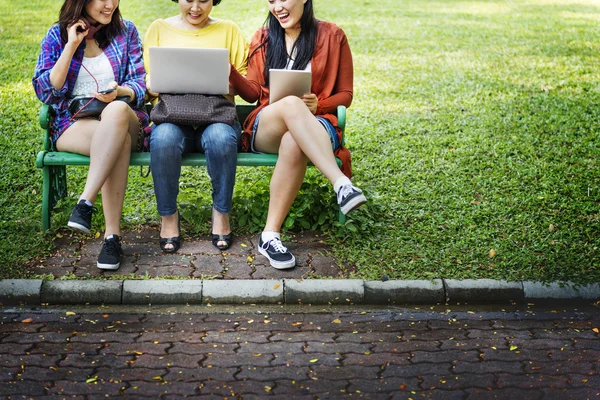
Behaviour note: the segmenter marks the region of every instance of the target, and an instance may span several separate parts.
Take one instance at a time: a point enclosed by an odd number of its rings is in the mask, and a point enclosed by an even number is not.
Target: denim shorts
[[[319,116],[314,116],[323,126],[327,132],[329,136],[332,147],[332,151],[336,151],[340,146],[338,135],[335,128],[328,120],[324,118]],[[262,153],[254,149],[254,140],[255,136],[258,126],[261,114],[263,110],[261,110],[256,117],[253,127],[252,132],[251,141],[250,139],[251,151],[254,153]]]

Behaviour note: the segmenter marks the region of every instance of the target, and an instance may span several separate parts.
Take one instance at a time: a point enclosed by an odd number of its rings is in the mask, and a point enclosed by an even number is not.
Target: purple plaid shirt
[[[37,97],[44,103],[50,105],[54,110],[56,115],[51,126],[52,142],[55,143],[58,138],[75,120],[71,121],[71,115],[68,109],[68,103],[82,64],[86,42],[82,42],[73,56],[64,86],[60,90],[56,90],[50,82],[50,72],[64,49],[61,39],[59,25],[53,25],[43,39],[40,52],[32,81]],[[145,72],[142,55],[142,43],[135,25],[131,21],[122,20],[125,27],[121,33],[111,41],[109,45],[103,50],[111,65],[118,84],[132,89],[135,93],[135,101],[130,105],[137,114],[144,129],[148,129],[149,119],[144,107],[144,102],[146,89],[145,80]]]

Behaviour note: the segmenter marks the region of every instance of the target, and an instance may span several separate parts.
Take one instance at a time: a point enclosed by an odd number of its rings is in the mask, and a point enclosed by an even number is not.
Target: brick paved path
[[[101,246],[101,238],[96,238],[66,230],[60,232],[54,242],[54,250],[49,257],[32,261],[25,267],[34,275],[52,275],[57,278],[67,277],[84,279],[128,275],[133,279],[144,277],[152,278],[177,277],[183,279],[301,279],[320,277],[347,278],[352,267],[348,267],[346,271],[341,270],[330,253],[331,249],[318,234],[311,232],[303,232],[287,239],[285,243],[297,258],[297,266],[292,270],[277,270],[270,267],[267,259],[256,251],[257,236],[235,237],[231,248],[225,252],[218,251],[212,244],[207,235],[203,237],[184,235],[184,240],[181,248],[177,254],[164,254],[158,246],[159,228],[141,225],[137,231],[124,231],[123,236],[123,246],[124,256],[118,271],[103,271],[96,268],[96,262]]]
[[[278,308],[237,308],[219,309],[215,307],[145,308],[0,309],[0,398],[63,398],[94,399],[103,397],[158,398],[178,399],[186,397],[254,399],[268,397],[292,399],[333,398],[406,399],[600,399],[600,310],[547,311],[517,310],[495,312],[435,309],[334,309],[326,313],[317,308]]]

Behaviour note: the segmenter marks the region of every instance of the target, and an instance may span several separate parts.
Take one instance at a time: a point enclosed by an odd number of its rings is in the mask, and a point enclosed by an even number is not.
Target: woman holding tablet
[[[351,172],[349,151],[340,145],[341,132],[335,113],[339,105],[350,106],[353,94],[353,68],[351,52],[344,32],[334,24],[314,19],[313,0],[268,0],[269,14],[265,26],[257,31],[251,40],[246,78],[232,68],[230,81],[240,96],[248,102],[258,101],[258,106],[245,121],[242,143],[243,150],[270,153],[279,153],[279,158],[271,179],[269,208],[266,225],[258,240],[259,252],[268,258],[274,268],[283,269],[295,266],[295,258],[281,242],[279,231],[302,184],[309,160],[332,182],[342,212],[346,214],[366,202],[365,195],[350,182]],[[269,69],[312,70],[312,92],[301,97],[289,96],[269,105]],[[342,159],[342,169],[338,167],[334,155]]]
[[[150,138],[151,170],[153,178],[158,212],[161,217],[160,248],[167,253],[173,253],[179,249],[181,242],[177,204],[182,154],[201,151],[206,154],[207,168],[213,188],[212,227],[212,244],[220,250],[226,250],[231,246],[232,238],[229,215],[232,205],[232,198],[236,172],[237,155],[241,133],[241,126],[237,122],[232,126],[222,123],[214,123],[207,126],[194,127],[165,123],[157,125],[153,130]],[[179,4],[179,14],[166,19],[155,20],[149,27],[144,38],[144,60],[147,73],[146,82],[149,96],[154,100],[159,95],[152,91],[149,48],[153,46],[211,48],[225,48],[229,50],[229,61],[240,73],[245,74],[247,67],[247,43],[238,26],[230,21],[211,18],[210,14],[213,7],[219,4],[222,0],[171,0]],[[226,96],[233,103],[233,92]]]

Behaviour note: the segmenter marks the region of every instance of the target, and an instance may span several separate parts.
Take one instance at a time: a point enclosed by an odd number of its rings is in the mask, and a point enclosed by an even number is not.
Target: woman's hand
[[[315,115],[317,110],[318,100],[316,94],[310,93],[312,94],[307,94],[302,97],[302,99],[306,105],[313,115]]]
[[[115,100],[118,94],[118,87],[119,89],[117,82],[113,81],[108,85],[107,90],[102,91],[94,93],[94,97],[103,102],[108,103],[109,103]]]
[[[86,25],[84,21],[80,19],[80,20],[67,27],[68,40],[66,42],[71,43],[77,47],[85,38],[88,33],[89,29],[86,29]]]
[[[156,98],[160,95],[157,93],[152,91],[151,88],[150,83],[150,79],[147,79],[146,82],[146,91],[149,96],[153,98]]]

